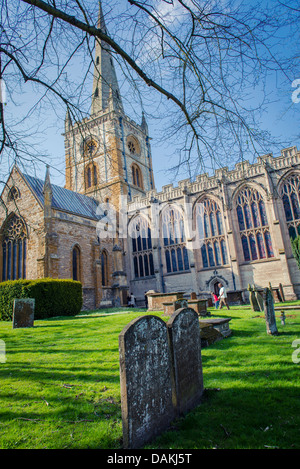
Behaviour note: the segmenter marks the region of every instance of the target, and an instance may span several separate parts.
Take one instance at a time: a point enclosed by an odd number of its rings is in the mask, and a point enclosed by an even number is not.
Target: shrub
[[[35,318],[40,319],[64,315],[74,315],[79,313],[82,306],[82,286],[80,282],[71,280],[65,280],[47,278],[35,280],[23,280],[7,281],[0,284],[0,320],[8,321],[12,320],[13,310],[13,300],[19,298],[35,298]]]

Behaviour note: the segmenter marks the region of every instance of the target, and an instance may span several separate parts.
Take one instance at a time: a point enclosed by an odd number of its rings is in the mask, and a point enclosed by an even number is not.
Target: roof
[[[86,195],[77,193],[59,186],[51,184],[52,194],[52,208],[89,218],[95,219],[99,219],[96,213],[98,205],[96,200]],[[38,178],[22,173],[24,178],[31,188],[42,205],[44,207],[44,195],[43,193],[44,181]]]

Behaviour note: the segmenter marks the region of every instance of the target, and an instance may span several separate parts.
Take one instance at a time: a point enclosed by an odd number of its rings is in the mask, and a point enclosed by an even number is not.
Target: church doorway
[[[220,282],[218,281],[220,280],[216,280],[213,284],[212,287],[213,293],[217,295],[218,297],[219,293],[219,286],[218,286]]]

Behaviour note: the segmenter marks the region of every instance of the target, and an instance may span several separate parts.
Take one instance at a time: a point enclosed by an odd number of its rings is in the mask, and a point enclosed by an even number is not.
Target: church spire
[[[91,114],[94,114],[100,111],[104,111],[108,106],[110,100],[111,102],[110,96],[112,99],[112,104],[114,109],[119,109],[123,110],[122,102],[117,79],[110,47],[108,44],[101,40],[96,38],[95,47],[95,60],[93,84],[93,90]],[[98,27],[102,32],[107,33],[102,7],[101,1],[99,1]]]

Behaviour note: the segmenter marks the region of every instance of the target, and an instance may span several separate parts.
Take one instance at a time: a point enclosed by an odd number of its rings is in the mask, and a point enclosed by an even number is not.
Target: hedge
[[[22,280],[8,281],[0,283],[0,320],[4,321],[8,321],[12,320],[13,312],[13,303],[14,299],[25,298],[35,298],[35,319],[40,319],[58,316],[70,316],[78,314],[81,310],[83,301],[82,296],[82,286],[80,282],[71,280],[66,280],[46,278],[35,280]]]

